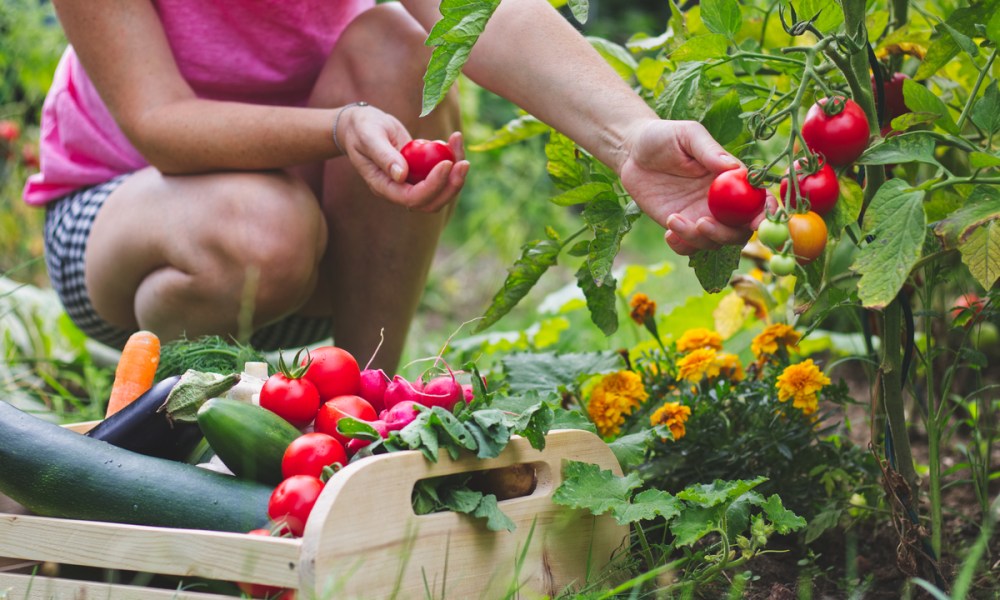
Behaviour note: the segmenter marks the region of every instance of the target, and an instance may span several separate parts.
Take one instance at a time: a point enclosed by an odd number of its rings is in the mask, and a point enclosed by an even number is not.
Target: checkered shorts
[[[84,273],[84,257],[86,246],[95,217],[106,199],[129,175],[123,175],[98,185],[78,190],[48,205],[44,228],[45,260],[52,285],[71,319],[86,335],[111,347],[122,348],[133,331],[123,330],[102,319],[94,309],[86,289]],[[251,336],[250,345],[265,351],[306,346],[330,338],[332,326],[330,317],[311,317],[292,315],[260,329]]]

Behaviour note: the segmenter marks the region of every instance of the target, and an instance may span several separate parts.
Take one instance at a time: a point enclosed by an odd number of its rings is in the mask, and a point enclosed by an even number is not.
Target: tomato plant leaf
[[[655,109],[658,115],[665,119],[678,120],[700,120],[709,96],[703,81],[703,72],[704,62],[684,62],[669,78],[663,91],[657,98],[655,105]]]
[[[960,244],[959,249],[962,259],[975,279],[986,289],[991,289],[1000,277],[1000,213],[996,218],[974,229],[964,242]]]
[[[703,118],[702,123],[705,127],[719,143],[724,146],[737,139],[743,131],[744,122],[741,116],[742,110],[739,94],[734,90],[731,91],[713,103]]]
[[[617,281],[609,273],[602,284],[598,285],[594,278],[592,270],[585,261],[577,272],[576,276],[579,287],[583,291],[592,322],[608,337],[617,330],[619,324],[617,311],[615,290]]]
[[[589,0],[568,0],[568,6],[575,19],[581,24],[586,24],[589,17]]]
[[[961,51],[961,47],[954,37],[945,33],[932,41],[914,76],[915,80],[924,80],[934,75],[954,58]],[[996,0],[987,0],[970,5],[962,7],[952,11],[945,22],[949,28],[970,37],[977,37],[975,26],[978,23],[983,23],[984,15],[994,15],[1000,3]],[[940,32],[945,29],[941,25]]]
[[[903,83],[904,104],[915,112],[931,113],[937,115],[935,124],[951,134],[959,135],[960,132],[947,106],[942,99],[927,88],[911,79],[906,79]]]
[[[994,12],[986,24],[986,37],[995,44],[1000,44],[1000,12]]]
[[[839,181],[840,187],[840,196],[830,213],[825,217],[830,233],[835,239],[839,239],[846,228],[857,222],[863,203],[863,191],[855,180],[842,177]]]
[[[949,35],[954,41],[960,50],[965,52],[970,56],[974,58],[979,57],[979,49],[975,42],[968,36],[960,32],[946,22],[940,25],[943,31]]]
[[[987,132],[987,134],[992,135],[1000,130],[1000,89],[998,89],[998,83],[995,79],[987,87],[982,97],[977,100],[971,112],[971,119],[976,125]]]
[[[551,202],[559,206],[570,206],[589,202],[600,196],[611,194],[613,199],[613,189],[610,184],[603,182],[589,182],[568,190],[556,196],[549,198]]]
[[[481,331],[495,323],[512,309],[526,295],[548,268],[556,264],[562,244],[553,240],[538,240],[526,244],[523,248],[521,256],[511,268],[502,288],[497,292],[482,319],[474,331]]]
[[[629,80],[634,76],[637,65],[636,61],[631,55],[626,48],[603,38],[590,36],[586,38],[591,45],[619,75],[622,79]]]
[[[936,137],[929,132],[917,131],[890,137],[883,140],[879,143],[870,147],[856,161],[861,164],[899,164],[911,162],[920,162],[937,165],[938,162],[934,155]]]
[[[934,225],[934,231],[946,249],[956,249],[970,236],[974,229],[990,221],[1000,218],[1000,191],[990,186],[981,185],[975,187],[960,207]]]
[[[644,56],[637,65],[635,74],[637,80],[641,86],[648,90],[656,90],[666,69],[666,65],[663,61]]]
[[[595,285],[602,286],[610,276],[614,260],[620,249],[622,239],[630,231],[635,220],[640,216],[641,212],[635,202],[631,200],[624,208],[612,192],[605,192],[588,203],[582,214],[583,220],[593,230],[594,238],[589,245],[588,266]]]
[[[881,309],[894,299],[909,276],[913,266],[920,257],[926,232],[926,216],[922,204],[924,191],[910,189],[908,183],[898,178],[887,181],[876,193],[866,212],[863,232],[874,239],[860,249],[852,269],[861,275],[858,285],[858,295],[865,307]]]
[[[709,59],[714,59],[726,56],[729,42],[725,35],[713,33],[691,37],[670,54],[670,59],[677,62],[702,61]]]
[[[501,362],[512,393],[526,393],[530,392],[549,393],[558,393],[574,385],[585,376],[608,373],[622,369],[624,365],[621,355],[613,351],[580,353],[514,353],[502,358]]]
[[[639,493],[628,503],[622,506],[612,507],[612,514],[617,522],[622,525],[638,522],[644,520],[651,520],[659,516],[668,521],[681,514],[682,503],[671,494],[665,491],[654,489],[648,489]]]
[[[471,45],[463,45],[447,43],[435,47],[432,53],[424,79],[424,86],[421,116],[426,116],[440,103],[451,86],[457,79],[471,51]]]
[[[774,526],[776,531],[780,534],[784,535],[802,528],[807,524],[805,519],[784,507],[779,495],[771,495],[764,503],[760,505],[767,517]]]
[[[585,167],[578,159],[578,150],[576,144],[566,136],[553,130],[545,147],[545,153],[548,160],[547,165],[547,171],[557,186],[563,189],[570,189],[581,186],[585,181]]]
[[[735,0],[701,0],[701,17],[706,26],[712,33],[721,34],[731,38],[737,34],[742,26],[742,17],[740,4]]]
[[[603,470],[597,465],[576,461],[566,461],[563,467],[563,481],[551,498],[554,503],[572,508],[586,509],[596,516],[612,510],[623,511],[627,509],[633,491],[641,485],[641,477],[634,471],[623,477],[614,475],[610,470]]]
[[[512,120],[496,131],[487,139],[482,142],[468,146],[470,150],[478,152],[492,150],[510,145],[536,136],[551,131],[551,128],[534,117],[529,115],[523,115]]]
[[[711,293],[717,293],[727,286],[733,273],[738,266],[741,254],[741,246],[725,246],[716,250],[701,250],[690,257],[689,264],[693,269],[703,289]]]
[[[1000,156],[993,154],[989,154],[982,152],[972,152],[969,156],[970,166],[976,169],[994,168],[1000,166]]]

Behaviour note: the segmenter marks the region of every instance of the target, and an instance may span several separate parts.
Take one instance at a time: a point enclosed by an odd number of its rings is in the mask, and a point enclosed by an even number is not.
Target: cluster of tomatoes
[[[21,128],[17,122],[10,120],[2,120],[0,123],[0,157],[8,161],[13,159],[15,146],[21,136]],[[36,143],[27,141],[21,144],[21,155],[20,160],[26,167],[38,169],[39,165],[38,147]]]

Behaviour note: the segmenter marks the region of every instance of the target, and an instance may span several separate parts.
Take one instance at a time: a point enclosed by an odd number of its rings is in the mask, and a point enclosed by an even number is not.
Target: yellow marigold
[[[630,316],[633,321],[642,326],[648,319],[654,317],[656,309],[656,303],[643,293],[636,293],[630,300],[631,311]]]
[[[686,433],[685,423],[688,419],[691,413],[690,407],[685,406],[678,402],[668,402],[658,409],[651,415],[650,420],[651,425],[666,425],[670,430],[675,440],[682,438]]]
[[[649,397],[639,375],[631,371],[620,371],[605,376],[592,390],[588,404],[588,414],[602,436],[614,435],[618,433],[627,416]]]
[[[736,355],[729,353],[719,353],[716,357],[716,365],[718,366],[720,375],[733,381],[742,381],[745,377],[745,373],[742,365]]]
[[[683,357],[677,362],[679,378],[696,384],[706,378],[710,378],[718,376],[720,372],[720,366],[716,363],[717,353],[713,348],[700,348],[692,351]]]
[[[807,415],[814,413],[818,410],[818,395],[823,387],[830,384],[831,380],[813,363],[812,359],[808,359],[802,362],[790,365],[778,376],[776,386],[778,390],[778,397],[780,401],[785,402],[792,398],[793,405]]]
[[[752,340],[751,349],[755,356],[759,358],[763,355],[772,355],[776,353],[780,347],[796,346],[802,336],[787,324],[777,323],[768,326]]]
[[[718,350],[722,350],[722,339],[721,335],[714,331],[704,328],[694,328],[684,332],[677,341],[677,351],[682,353],[697,349],[708,348]]]

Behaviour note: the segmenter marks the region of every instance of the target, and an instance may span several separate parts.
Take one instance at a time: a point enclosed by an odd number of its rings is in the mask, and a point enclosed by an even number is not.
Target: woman
[[[164,338],[238,333],[252,315],[253,343],[265,348],[298,346],[334,335],[335,343],[358,356],[369,356],[385,331],[377,363],[390,370],[397,365],[443,223],[467,176],[455,99],[451,96],[426,118],[418,118],[423,75],[430,53],[423,40],[439,16],[436,0],[413,0],[372,6],[374,0],[160,0],[55,0],[57,12],[71,45],[62,61],[43,111],[42,172],[25,187],[26,202],[47,206],[47,259],[53,283],[71,316],[88,335],[117,346],[136,328],[150,329]],[[750,230],[725,227],[708,215],[706,189],[717,173],[740,166],[698,123],[661,121],[546,0],[503,0],[472,52],[464,73],[571,137],[616,172],[644,212],[667,229],[666,242],[680,254],[746,240]],[[405,184],[407,167],[398,150],[412,138],[447,139],[457,159],[441,163],[418,185]]]

